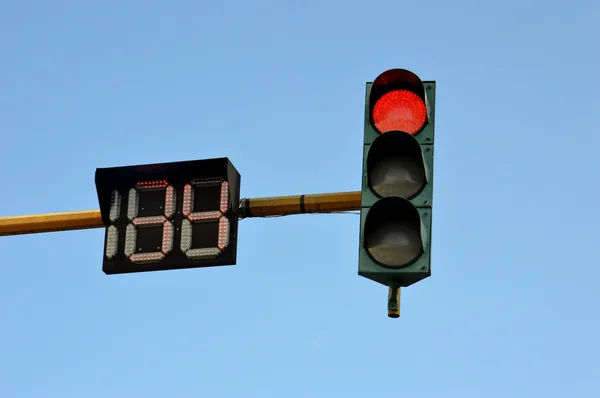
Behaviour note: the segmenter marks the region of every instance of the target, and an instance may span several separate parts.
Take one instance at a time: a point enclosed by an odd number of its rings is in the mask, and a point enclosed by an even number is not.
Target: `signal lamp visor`
[[[364,232],[364,246],[372,259],[384,267],[393,268],[402,268],[411,264],[423,254],[423,242],[421,232],[421,223],[418,210],[407,201],[396,197],[389,197],[379,201],[372,206],[367,215]]]
[[[389,91],[381,96],[376,102],[373,107],[371,117],[372,122],[377,131],[384,133],[391,131],[403,131],[415,135],[420,132],[427,122],[427,108],[423,99],[412,91],[401,89]]]

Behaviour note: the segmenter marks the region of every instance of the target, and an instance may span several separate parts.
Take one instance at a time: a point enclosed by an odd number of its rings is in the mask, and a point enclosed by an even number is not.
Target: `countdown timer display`
[[[102,218],[105,227],[105,241],[103,255],[103,271],[107,274],[115,274],[236,264],[239,198],[240,192],[240,175],[227,158],[96,169],[96,186]]]

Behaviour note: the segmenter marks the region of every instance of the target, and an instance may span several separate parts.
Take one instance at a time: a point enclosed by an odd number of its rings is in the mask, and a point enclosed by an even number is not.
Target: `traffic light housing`
[[[240,192],[240,175],[228,158],[199,160],[96,169],[95,179],[102,220],[105,226],[105,241],[103,257],[103,271],[107,274],[113,274],[226,265],[232,265],[236,263]]]
[[[421,81],[417,75],[405,69],[392,69],[381,74],[372,82],[367,83],[366,92],[361,202],[361,216],[359,262],[359,275],[390,287],[390,297],[395,296],[397,288],[408,286],[431,275],[430,260],[433,180],[434,129],[435,107],[435,81]],[[397,312],[390,308],[390,317]]]

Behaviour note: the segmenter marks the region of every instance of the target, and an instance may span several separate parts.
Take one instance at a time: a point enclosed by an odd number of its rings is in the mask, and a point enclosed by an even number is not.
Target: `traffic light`
[[[114,274],[236,264],[239,199],[240,195],[240,175],[227,158],[108,168],[97,169],[95,179],[102,220],[105,226],[105,241],[103,259],[103,271],[107,274]]]
[[[388,308],[390,317],[398,317],[399,287],[405,287],[430,276],[430,254],[432,207],[435,94],[435,81],[422,82],[417,75],[405,69],[392,69],[381,74],[371,83],[367,83],[364,132],[364,143],[361,204],[361,219],[359,261],[359,275],[389,286]]]

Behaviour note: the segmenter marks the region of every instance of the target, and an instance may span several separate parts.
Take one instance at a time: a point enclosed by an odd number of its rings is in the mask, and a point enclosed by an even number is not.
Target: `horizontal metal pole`
[[[328,213],[360,210],[361,192],[356,192],[348,192],[274,197],[245,199],[241,199],[239,212],[240,218],[264,217],[311,213]],[[38,233],[97,228],[104,227],[99,210],[82,211],[33,215],[0,217],[0,236]]]
[[[84,211],[57,213],[33,215],[2,217],[0,219],[0,236],[37,233],[44,232],[51,232],[82,229],[99,228],[104,226],[101,217],[99,210]]]
[[[347,192],[303,195],[276,197],[246,199],[242,199],[240,206],[240,214],[241,218],[257,217],[280,216],[296,214],[313,213],[326,213],[350,211],[360,209],[361,199],[361,192]]]

